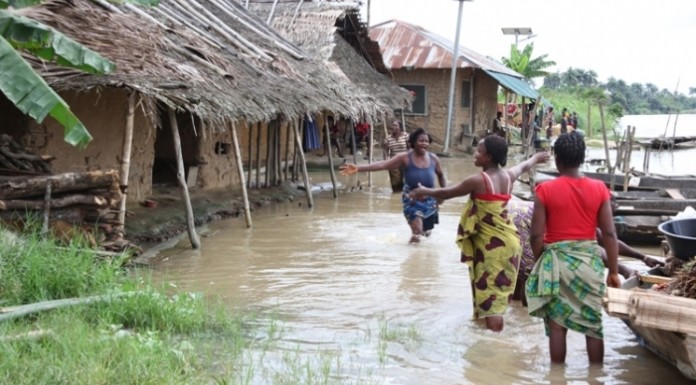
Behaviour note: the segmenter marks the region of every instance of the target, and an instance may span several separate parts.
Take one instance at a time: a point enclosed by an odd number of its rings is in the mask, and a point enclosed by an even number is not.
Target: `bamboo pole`
[[[120,186],[122,194],[119,209],[118,220],[121,234],[125,234],[125,224],[127,201],[128,194],[129,176],[134,128],[134,123],[135,99],[136,95],[133,91],[129,97],[127,111],[125,132],[123,139],[120,174]]]
[[[55,309],[69,306],[80,305],[84,305],[115,299],[124,296],[130,296],[140,294],[139,292],[122,292],[118,293],[81,298],[73,298],[47,301],[12,307],[0,308],[0,322],[18,318],[31,314],[43,311]]]
[[[174,142],[176,158],[177,158],[177,179],[179,183],[180,194],[185,206],[188,233],[193,249],[200,249],[200,241],[198,235],[195,230],[193,211],[188,189],[185,179],[185,175],[181,143],[175,111],[171,108],[169,108],[169,118]]]
[[[256,182],[256,189],[260,189],[260,155],[262,135],[262,126],[261,122],[257,122],[257,126],[256,149],[256,160],[255,158],[256,172],[255,176]]]
[[[300,0],[298,3],[298,4],[293,15],[290,25],[293,26],[294,24],[300,9],[302,5],[304,0]],[[369,24],[369,0],[368,2],[368,26]]]
[[[301,60],[305,58],[305,54],[291,43],[281,37],[275,36],[275,31],[271,29],[261,21],[243,13],[238,13],[238,11],[227,3],[217,0],[211,0],[211,3],[218,7],[221,11],[258,35],[267,39],[284,51],[296,58]]]
[[[325,152],[328,157],[329,169],[332,185],[333,197],[337,199],[337,181],[335,172],[333,159],[332,148],[330,141],[330,130],[329,126],[325,122],[324,127],[324,132],[325,144],[324,148]]]
[[[232,137],[234,148],[234,153],[236,160],[239,176],[241,183],[244,211],[246,222],[247,228],[252,228],[252,222],[249,199],[247,190],[246,185],[244,180],[245,176],[242,161],[242,157],[238,138],[235,124],[232,121],[231,125],[232,131]]]
[[[247,188],[251,189],[252,169],[252,163],[253,165],[252,156],[252,148],[253,150],[252,141],[253,129],[253,125],[252,123],[248,123],[248,141],[247,139],[248,145],[248,171],[247,184]]]
[[[307,168],[303,151],[301,151],[302,145],[297,125],[293,124],[294,135],[295,137],[296,148],[300,149],[299,154],[301,164],[302,168],[305,189],[306,193],[307,201],[309,208],[313,208],[313,201],[311,189]]]
[[[278,1],[279,0],[274,0],[273,4],[266,22],[266,24],[271,25],[271,22],[273,18],[274,14]]]

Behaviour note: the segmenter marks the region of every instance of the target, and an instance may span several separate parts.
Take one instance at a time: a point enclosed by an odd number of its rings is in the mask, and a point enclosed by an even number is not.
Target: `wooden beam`
[[[243,168],[241,152],[237,135],[236,128],[234,122],[231,123],[232,131],[232,137],[234,148],[234,153],[237,165],[242,191],[244,210],[247,228],[252,228],[252,223],[249,199],[245,181],[244,180],[245,177]]]
[[[123,139],[122,150],[120,173],[120,187],[122,195],[119,208],[118,220],[120,224],[120,229],[121,235],[125,233],[124,227],[125,225],[127,199],[128,195],[129,173],[131,158],[132,147],[134,127],[135,104],[136,93],[132,92],[129,96],[125,126],[125,131]]]
[[[174,144],[177,161],[177,180],[178,180],[181,198],[185,206],[189,238],[194,249],[200,249],[200,241],[195,229],[195,224],[193,214],[192,206],[187,185],[185,178],[185,174],[182,151],[181,148],[181,143],[175,111],[170,107],[168,111],[172,135],[173,135]]]
[[[305,159],[304,154],[302,150],[302,146],[301,139],[299,133],[298,125],[293,124],[293,129],[295,138],[296,148],[300,150],[299,155],[302,168],[305,190],[308,204],[309,208],[313,208],[313,200],[309,178]]]

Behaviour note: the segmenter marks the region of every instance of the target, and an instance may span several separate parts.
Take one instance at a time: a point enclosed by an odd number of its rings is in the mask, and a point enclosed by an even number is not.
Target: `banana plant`
[[[64,140],[73,146],[84,147],[93,139],[81,121],[73,114],[68,105],[31,66],[22,56],[21,52],[26,52],[44,60],[63,66],[71,67],[93,74],[107,74],[115,70],[115,65],[109,60],[52,28],[36,21],[22,16],[16,13],[16,9],[37,5],[42,0],[0,0],[0,90],[20,111],[41,123],[49,115],[64,127]],[[144,5],[156,5],[158,0],[128,0],[134,3]]]

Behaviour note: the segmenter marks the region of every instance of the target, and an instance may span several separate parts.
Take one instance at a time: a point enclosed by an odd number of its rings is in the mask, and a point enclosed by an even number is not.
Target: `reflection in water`
[[[186,241],[161,251],[168,259],[155,268],[153,274],[163,280],[173,281],[183,290],[201,291],[224,300],[229,306],[259,313],[262,321],[281,318],[282,332],[276,347],[249,358],[254,364],[282,368],[289,352],[301,355],[311,365],[326,359],[344,383],[417,385],[428,384],[567,384],[687,382],[676,370],[638,345],[621,320],[605,317],[606,364],[600,368],[588,366],[583,336],[569,332],[567,366],[551,365],[542,321],[527,316],[526,309],[514,302],[506,317],[506,328],[501,334],[491,333],[472,319],[471,291],[466,265],[459,263],[459,252],[454,242],[458,218],[466,198],[457,198],[444,204],[440,213],[440,222],[429,239],[418,245],[408,245],[409,231],[402,214],[399,196],[390,192],[387,172],[373,174],[375,187],[342,191],[336,200],[329,191],[315,196],[315,207],[310,210],[297,202],[261,208],[254,212],[254,229],[246,229],[240,219],[212,223],[208,229],[211,236],[202,238],[202,250],[189,250]],[[443,159],[449,184],[455,183],[474,170],[470,159]],[[329,180],[328,173],[312,174],[314,184]],[[267,384],[260,371],[252,384]],[[342,178],[341,183],[355,187],[356,179]]]

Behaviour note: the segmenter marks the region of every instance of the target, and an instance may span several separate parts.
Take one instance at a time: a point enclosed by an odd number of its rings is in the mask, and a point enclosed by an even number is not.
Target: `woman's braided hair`
[[[491,156],[491,160],[495,163],[501,167],[505,167],[507,162],[508,146],[506,140],[498,135],[492,134],[487,136],[483,139],[485,148],[487,153]]]
[[[569,133],[562,133],[555,142],[554,147],[555,160],[559,165],[571,168],[577,168],[585,161],[585,152],[586,148],[584,140],[581,135]]]

